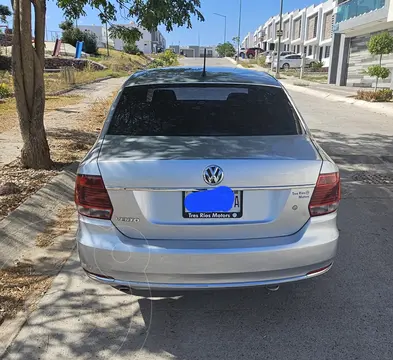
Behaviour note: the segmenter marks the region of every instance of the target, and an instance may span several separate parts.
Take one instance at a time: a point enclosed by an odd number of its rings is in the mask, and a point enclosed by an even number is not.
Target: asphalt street
[[[204,359],[240,359],[311,360],[391,359],[393,351],[393,277],[392,273],[393,251],[392,193],[393,175],[393,128],[392,119],[344,103],[332,102],[304,95],[300,92],[291,92],[293,98],[319,143],[330,153],[340,166],[343,178],[343,198],[339,212],[340,245],[337,259],[332,269],[326,274],[318,278],[282,286],[278,292],[269,293],[265,288],[233,290],[193,292],[174,298],[157,298],[153,300],[125,294],[106,286],[98,285],[87,279],[80,269],[76,254],[70,259],[17,337],[5,359],[161,359],[197,360]],[[208,65],[235,66],[224,59],[208,59]],[[202,59],[184,59],[185,65],[202,65]]]

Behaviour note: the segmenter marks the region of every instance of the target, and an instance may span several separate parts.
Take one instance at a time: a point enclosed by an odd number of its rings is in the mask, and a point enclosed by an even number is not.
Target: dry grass
[[[48,225],[44,232],[38,235],[35,240],[36,246],[41,247],[47,247],[53,244],[56,237],[63,235],[69,232],[76,219],[75,214],[76,210],[74,205],[70,205],[60,208],[56,215],[57,220],[52,223]]]
[[[252,68],[254,67],[253,64],[250,63],[245,61],[240,61],[239,59],[239,63],[242,67],[247,68]]]
[[[147,65],[151,61],[146,56],[142,55],[133,55],[122,52],[123,51],[111,50],[109,51],[110,56],[108,58],[106,49],[98,49],[98,56],[89,58],[92,60],[100,63],[107,67],[112,71],[124,71],[128,73],[134,72],[136,70],[142,68]]]
[[[28,263],[23,263],[15,266],[3,269],[0,270],[0,324],[7,318],[15,316],[17,312],[25,308],[25,304],[27,299],[34,294],[42,294],[48,289],[51,283],[51,279],[49,276],[35,273],[33,265]]]
[[[359,90],[356,95],[355,98],[359,100],[362,100],[370,102],[390,102],[392,99],[393,95],[393,91],[390,89],[381,89],[376,91],[374,90],[369,91],[367,90]]]
[[[309,83],[299,82],[294,82],[294,85],[297,86],[305,87],[309,86]]]
[[[18,125],[18,119],[16,109],[16,103],[14,98],[6,99],[4,103],[0,103],[0,133],[10,130]],[[80,102],[83,96],[68,96],[64,95],[62,96],[48,96],[46,99],[45,112],[53,111],[54,110],[63,107],[76,104]]]
[[[58,164],[51,170],[40,170],[26,169],[22,168],[19,160],[15,160],[15,161],[2,167],[0,173],[0,184],[13,183],[17,185],[20,191],[16,193],[8,195],[4,195],[0,197],[0,220],[16,208],[29,196],[34,193],[58,173],[62,164]]]
[[[302,77],[304,78],[302,79],[306,80],[319,83],[326,84],[327,84],[328,77],[327,73],[326,75],[324,74],[317,75],[315,74],[308,74]]]

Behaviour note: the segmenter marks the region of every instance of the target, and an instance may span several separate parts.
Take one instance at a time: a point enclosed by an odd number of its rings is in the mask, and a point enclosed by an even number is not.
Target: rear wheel
[[[291,66],[287,63],[284,63],[282,67],[284,70],[288,70],[290,67]]]
[[[249,59],[253,59],[254,56],[251,54],[249,54],[248,57]]]

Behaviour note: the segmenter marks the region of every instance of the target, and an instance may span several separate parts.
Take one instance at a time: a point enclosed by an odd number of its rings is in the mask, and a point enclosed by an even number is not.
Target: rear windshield
[[[152,136],[255,136],[278,135],[294,135],[302,133],[301,127],[297,115],[283,90],[279,88],[258,86],[211,86],[194,84],[190,86],[136,86],[124,88],[109,126],[107,135]]]

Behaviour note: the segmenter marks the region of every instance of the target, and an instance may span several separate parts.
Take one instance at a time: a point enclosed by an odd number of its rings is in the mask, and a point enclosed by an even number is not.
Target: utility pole
[[[278,43],[277,56],[276,75],[276,79],[279,79],[280,77],[280,73],[279,75],[280,69],[280,61],[281,43],[281,39],[283,34],[282,31],[282,22],[283,4],[283,0],[280,0],[280,7],[279,24]]]
[[[238,35],[238,44],[237,59],[237,63],[239,63],[240,51],[240,41],[241,25],[241,20],[242,4],[242,0],[240,0],[239,18]]]

